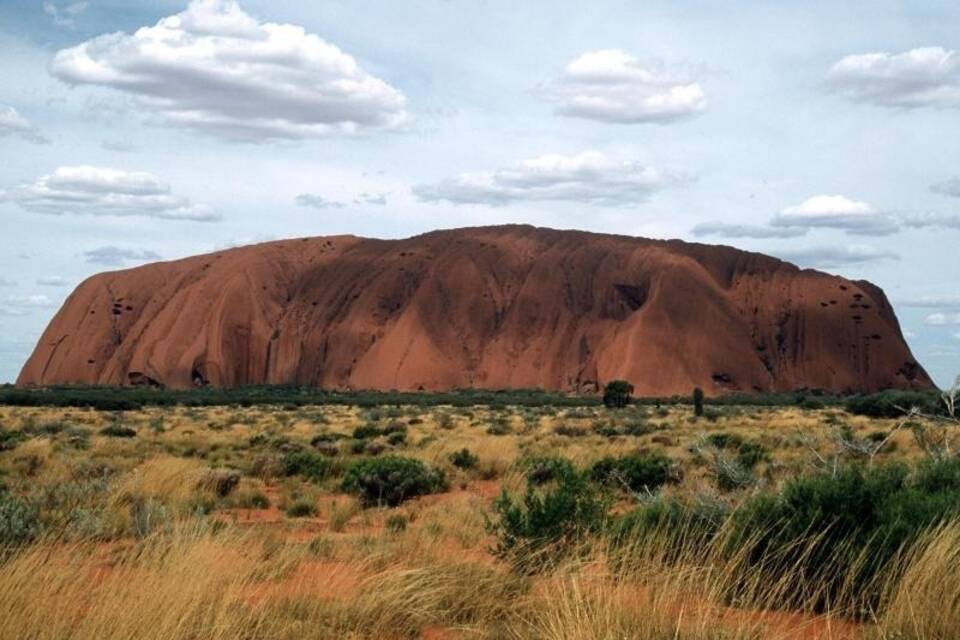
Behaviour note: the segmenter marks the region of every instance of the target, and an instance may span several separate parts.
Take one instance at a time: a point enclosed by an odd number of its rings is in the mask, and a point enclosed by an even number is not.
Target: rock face
[[[82,384],[190,386],[294,383],[329,388],[417,390],[527,388],[590,392],[612,379],[627,378],[641,395],[687,394],[696,385],[711,393],[820,389],[836,392],[932,387],[930,378],[912,356],[885,295],[876,286],[797,267],[773,258],[726,247],[517,226],[438,231],[399,241],[342,236],[284,240],[92,276],[73,292],[46,330],[18,379],[19,385]]]

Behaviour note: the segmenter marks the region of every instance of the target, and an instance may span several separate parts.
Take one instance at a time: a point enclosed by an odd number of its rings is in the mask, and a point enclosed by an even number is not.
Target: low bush
[[[696,500],[685,501],[674,498],[657,497],[618,517],[611,522],[608,532],[614,549],[628,553],[643,549],[645,542],[654,542],[664,553],[663,561],[674,562],[686,557],[692,550],[706,551],[708,547],[719,535],[730,512],[728,507],[715,499],[703,498]],[[623,557],[619,560],[628,560]]]
[[[39,535],[40,529],[39,511],[35,505],[23,499],[9,493],[0,486],[0,552],[5,547],[15,547],[29,543]]]
[[[865,395],[860,395],[849,398],[845,404],[846,411],[852,414],[878,418],[895,418],[903,416],[915,407],[925,414],[938,415],[944,413],[944,405],[939,395],[935,392],[888,390],[877,393]]]
[[[574,466],[567,458],[559,457],[535,457],[522,460],[519,465],[524,469],[528,485],[539,486],[552,481],[557,481],[562,477],[575,474],[576,470]]]
[[[115,423],[101,429],[100,434],[108,437],[127,438],[134,438],[138,433],[132,428]]]
[[[288,476],[299,475],[312,481],[320,481],[330,476],[334,466],[333,462],[327,457],[315,451],[297,451],[285,455],[282,462],[284,475]]]
[[[285,510],[286,516],[294,518],[309,517],[313,517],[317,515],[317,510],[313,501],[309,499],[301,497],[294,500],[289,503]]]
[[[771,580],[791,580],[794,594],[817,594],[816,603],[822,607],[838,606],[845,598],[853,609],[876,606],[881,588],[875,580],[897,552],[916,539],[922,531],[960,513],[960,458],[944,461],[923,463],[912,471],[904,464],[891,464],[866,469],[855,464],[842,468],[834,474],[825,473],[789,481],[780,493],[757,496],[749,500],[734,514],[730,548],[739,554],[745,548],[748,571],[768,573]],[[786,607],[799,602],[785,602]]]
[[[459,451],[450,454],[449,458],[452,464],[456,467],[465,470],[475,468],[479,460],[479,458],[468,449],[464,448]]]
[[[586,535],[601,530],[604,526],[609,505],[602,492],[581,473],[564,471],[556,475],[554,482],[540,486],[529,484],[524,495],[516,499],[504,491],[494,504],[496,519],[489,522],[488,527],[497,539],[494,550],[497,555],[510,561],[523,572],[533,572],[550,565],[575,547]]]
[[[738,435],[721,432],[711,433],[706,438],[706,443],[718,449],[731,451],[736,453],[736,462],[746,470],[751,470],[759,463],[768,459],[769,454],[766,448],[758,442],[747,440]]]
[[[592,465],[589,471],[590,479],[603,485],[611,486],[628,490],[635,493],[655,490],[670,480],[672,473],[673,466],[669,458],[658,454],[653,455],[636,455],[617,458],[607,457],[601,459]]]
[[[9,430],[0,430],[0,451],[5,451],[12,450],[18,446],[26,437],[21,431]]]
[[[441,470],[432,470],[419,460],[393,456],[386,456],[381,458],[364,460],[353,465],[344,476],[341,486],[343,491],[357,496],[363,506],[396,506],[410,498],[442,491],[446,489],[446,482]]]

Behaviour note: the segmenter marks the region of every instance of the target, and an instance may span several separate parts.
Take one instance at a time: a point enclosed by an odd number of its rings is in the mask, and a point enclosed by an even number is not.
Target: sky
[[[887,291],[915,356],[942,387],[960,373],[960,44],[960,3],[953,1],[785,2],[631,1],[557,2],[484,0],[326,1],[266,0],[0,1],[0,382],[13,382],[50,318],[77,284],[94,273],[279,238],[339,234],[399,238],[439,228],[516,223],[731,245],[855,279],[868,279]]]

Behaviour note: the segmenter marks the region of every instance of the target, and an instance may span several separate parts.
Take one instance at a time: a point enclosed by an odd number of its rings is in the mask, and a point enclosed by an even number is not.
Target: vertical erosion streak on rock
[[[439,231],[401,240],[373,240],[345,236],[277,241],[95,276],[81,284],[52,320],[17,380],[21,384],[91,383],[106,384],[223,385],[287,383],[349,388],[442,390],[470,385],[492,388],[540,387],[565,391],[593,391],[615,377],[627,378],[641,395],[688,394],[695,385],[711,393],[819,388],[829,391],[871,391],[884,388],[931,388],[932,382],[909,351],[887,299],[877,287],[794,266],[769,257],[725,247],[518,226]]]

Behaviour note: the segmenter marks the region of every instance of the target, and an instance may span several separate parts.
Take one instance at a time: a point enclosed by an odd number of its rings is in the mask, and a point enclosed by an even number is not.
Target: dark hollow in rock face
[[[530,388],[591,393],[613,378],[630,380],[638,395],[688,394],[696,385],[711,393],[820,389],[833,392],[872,391],[888,388],[931,388],[930,378],[912,357],[887,298],[878,287],[798,267],[770,257],[727,247],[520,226],[501,226],[438,231],[398,241],[341,236],[278,241],[92,276],[75,290],[51,322],[19,376],[21,386],[66,383],[173,387],[296,384],[329,388],[421,390]],[[853,317],[849,304],[860,305]]]

